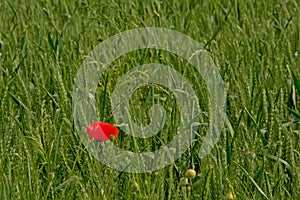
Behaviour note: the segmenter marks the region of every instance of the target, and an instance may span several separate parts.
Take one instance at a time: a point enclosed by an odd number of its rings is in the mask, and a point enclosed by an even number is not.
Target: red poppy
[[[110,137],[113,136],[114,138],[114,140],[116,140],[118,133],[118,129],[114,126],[113,125],[106,122],[102,122],[96,121],[92,123],[92,126],[86,126],[86,129],[89,135],[90,139],[94,139],[97,141],[106,141],[110,140]]]

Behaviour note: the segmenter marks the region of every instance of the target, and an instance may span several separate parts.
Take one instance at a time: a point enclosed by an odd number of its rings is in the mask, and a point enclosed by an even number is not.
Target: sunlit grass
[[[220,3],[213,1],[196,2],[192,0],[176,1],[151,1],[147,2],[131,1],[47,1],[43,2],[29,1],[4,1],[0,5],[0,199],[221,199],[232,194],[235,199],[300,199],[300,133],[299,129],[300,107],[299,100],[300,88],[300,14],[298,1],[259,1],[253,2],[231,1]],[[72,95],[74,79],[81,64],[90,51],[99,44],[98,39],[106,39],[119,32],[145,26],[169,28],[184,33],[200,43],[210,54],[214,60],[225,83],[227,94],[227,113],[228,121],[223,129],[221,138],[209,156],[199,159],[198,154],[206,128],[199,130],[197,140],[184,155],[173,164],[157,171],[141,174],[131,174],[112,169],[100,163],[88,153],[75,130],[72,113]],[[200,108],[209,113],[209,101],[206,87],[201,77],[194,72],[184,60],[164,51],[145,50],[129,53],[113,63],[98,84],[97,99],[99,120],[115,123],[110,108],[109,98],[118,78],[137,65],[152,62],[161,63],[171,66],[181,73],[192,83],[200,101]],[[158,149],[173,137],[180,110],[172,99],[172,91],[159,86],[148,86],[137,91],[131,99],[132,114],[141,125],[150,122],[146,111],[155,103],[159,103],[169,110],[167,125],[160,135],[160,140],[153,138],[146,140],[135,139],[121,132],[116,144],[127,150],[138,151],[132,145],[135,140],[139,150],[149,150]],[[197,175],[186,183],[184,176],[187,169],[196,169]],[[203,117],[204,123],[209,120]]]

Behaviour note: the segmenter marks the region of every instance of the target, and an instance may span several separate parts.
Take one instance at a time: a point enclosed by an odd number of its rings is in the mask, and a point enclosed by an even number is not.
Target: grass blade
[[[248,177],[260,193],[267,199],[269,199],[263,191],[256,182],[244,168],[237,163],[238,162],[232,161],[248,176]]]
[[[265,146],[267,145],[267,141],[263,134],[258,127],[258,126],[254,119],[250,113],[247,109],[246,107],[245,109],[246,111],[254,125],[256,129],[256,131],[260,137],[263,144]]]

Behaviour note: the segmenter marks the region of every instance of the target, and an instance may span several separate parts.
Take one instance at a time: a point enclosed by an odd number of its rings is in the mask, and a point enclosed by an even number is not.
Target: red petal
[[[93,121],[92,126],[86,126],[86,129],[88,133],[90,138],[99,141],[105,141],[110,140],[110,136],[113,135],[114,137],[114,141],[117,137],[118,133],[118,129],[114,126],[113,125],[106,122]]]
[[[106,122],[100,122],[100,126],[102,129],[106,137],[109,139],[112,134],[114,136],[114,140],[116,140],[118,133],[118,129],[114,126],[113,125]]]
[[[98,141],[106,141],[110,139],[108,138],[107,138],[102,129],[100,125],[101,124],[96,123],[98,124],[94,123],[96,124],[93,123],[95,135],[94,139]]]
[[[93,127],[91,126],[86,126],[86,129],[89,134],[93,132]]]

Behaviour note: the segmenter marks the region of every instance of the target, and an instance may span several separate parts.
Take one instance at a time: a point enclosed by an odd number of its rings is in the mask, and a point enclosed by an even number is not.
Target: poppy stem
[[[180,179],[182,176],[181,172],[179,171],[177,166],[175,162],[173,164],[175,170],[177,174],[177,178]]]

